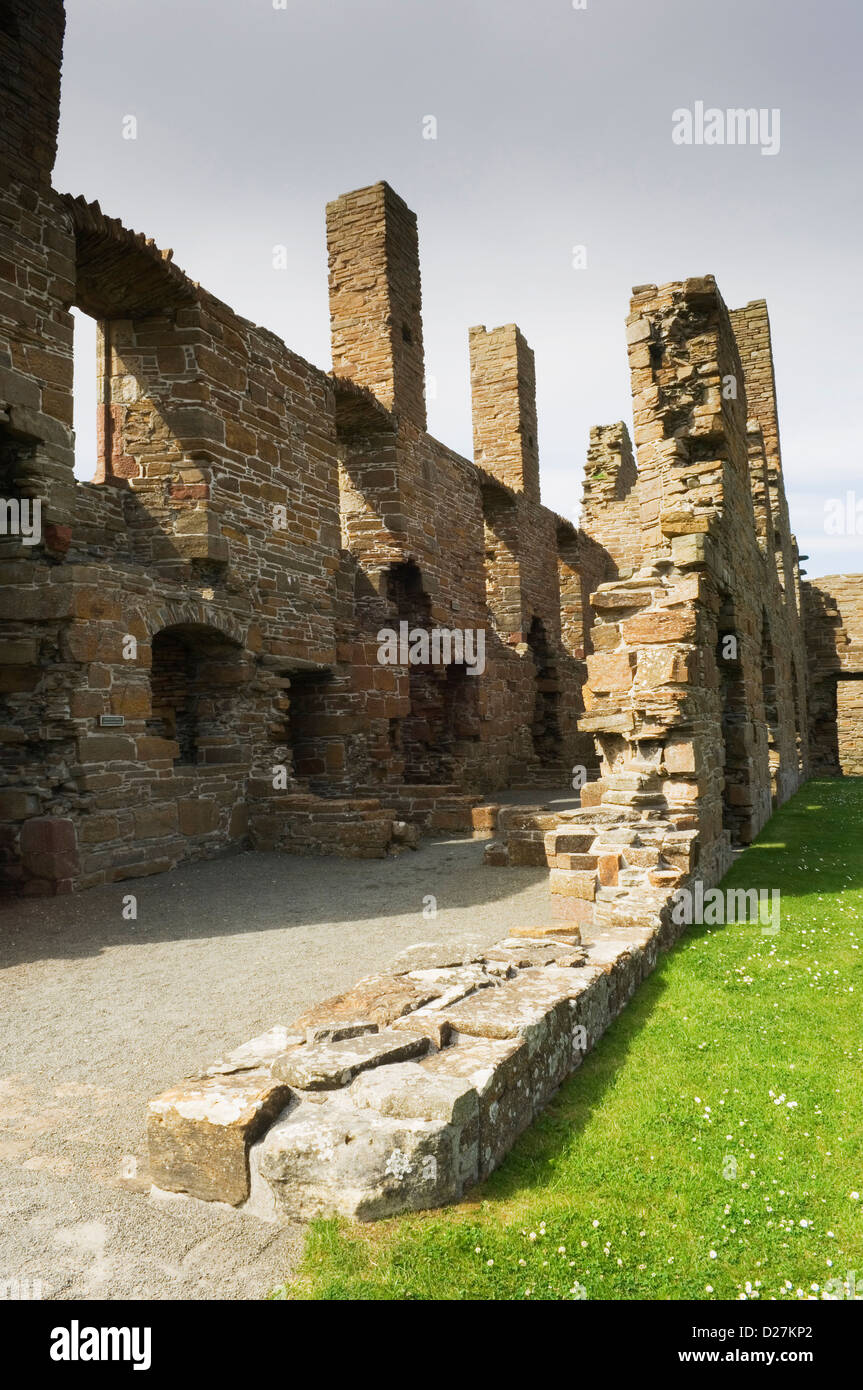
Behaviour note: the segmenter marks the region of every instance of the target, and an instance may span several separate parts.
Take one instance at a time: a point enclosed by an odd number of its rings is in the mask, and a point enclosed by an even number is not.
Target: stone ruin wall
[[[761,300],[729,313],[711,277],[635,289],[627,332],[634,404],[634,442],[622,422],[592,430],[579,529],[541,505],[533,354],[516,325],[469,331],[476,459],[463,459],[426,432],[417,219],[386,183],[345,195],[327,209],[334,372],[324,373],[208,294],[149,241],[82,200],[53,191],[63,19],[59,0],[4,7],[0,221],[0,492],[44,504],[40,544],[0,537],[0,819],[3,882],[14,891],[56,893],[151,873],[236,845],[378,856],[421,829],[499,830],[487,862],[547,864],[557,925],[528,928],[482,953],[419,954],[243,1047],[150,1105],[151,1164],[157,1184],[234,1204],[263,1201],[292,1215],[334,1210],[368,1217],[453,1200],[492,1169],[675,939],[669,896],[697,877],[711,884],[809,773],[862,773],[863,580],[845,575],[802,585],[784,492],[768,316]],[[377,632],[400,623],[486,631],[486,673],[380,665]],[[92,482],[73,478],[72,305],[99,320],[99,448]],[[590,773],[578,810],[482,806],[482,798],[510,785],[564,788],[574,764]]]
[[[592,429],[585,472],[584,491],[581,519],[582,526],[608,553],[614,564],[613,580],[629,578],[640,567],[642,551],[637,469],[631,439],[625,423],[619,422],[610,426],[597,426]]]
[[[770,351],[764,306],[750,306],[736,316],[736,331],[712,277],[636,290],[627,331],[634,403],[642,566],[631,578],[603,586],[593,600],[600,612],[586,686],[587,719],[603,750],[603,777],[610,789],[600,804],[620,804],[619,778],[647,779],[633,797],[660,792],[673,824],[698,827],[698,865],[706,878],[714,882],[728,864],[731,846],[747,844],[807,773],[806,661],[798,604],[795,545],[789,532],[775,435],[775,396],[757,381],[749,400],[750,372],[758,373]],[[768,458],[768,488],[752,486],[763,475],[752,455]]]
[[[334,373],[321,372],[192,282],[154,244],[87,202],[52,190],[63,6],[43,0],[35,6],[13,5],[3,32],[5,127],[0,334],[0,453],[4,497],[43,501],[41,544],[1,537],[2,617],[0,848],[4,886],[18,892],[63,892],[159,871],[233,844],[380,855],[393,843],[393,819],[411,811],[424,827],[471,829],[481,795],[515,784],[567,785],[573,764],[597,767],[592,740],[579,729],[591,590],[614,570],[604,547],[540,504],[532,353],[514,328],[471,336],[479,467],[437,442],[425,430],[419,264],[415,216],[385,183],[348,195],[328,208]],[[380,666],[376,632],[405,618],[421,626],[483,629],[487,636],[486,673]],[[72,305],[99,321],[99,447],[92,482],[73,479]]]
[[[810,752],[813,774],[823,776],[850,775],[863,777],[863,577],[856,575],[838,575],[805,582],[803,588],[809,667],[810,699]]]
[[[0,38],[5,66],[0,323],[0,465],[5,498],[42,500],[41,544],[0,537],[3,631],[0,726],[2,877],[13,891],[58,892],[153,872],[233,844],[380,855],[393,843],[393,818],[412,817],[424,828],[472,829],[489,821],[476,803],[508,786],[567,787],[573,766],[604,777],[585,800],[624,795],[614,776],[657,777],[673,824],[697,825],[701,867],[712,877],[794,788],[809,766],[839,771],[838,725],[846,771],[858,767],[859,701],[852,681],[838,681],[834,604],[855,618],[853,578],[834,596],[807,585],[808,679],[801,624],[799,563],[783,487],[769,325],[763,301],[728,313],[711,279],[637,291],[628,330],[635,408],[635,455],[624,423],[591,431],[580,529],[540,504],[534,356],[516,325],[469,331],[476,460],[464,459],[427,434],[417,218],[385,183],[347,194],[326,210],[334,372],[325,374],[193,283],[154,244],[86,202],[52,190],[64,12],[58,0],[11,5]],[[484,631],[486,672],[379,665],[377,631],[398,622]],[[73,479],[72,305],[99,320],[99,446],[92,482]],[[738,641],[735,661],[718,658],[722,636]]]
[[[389,969],[247,1043],[149,1103],[150,1173],[156,1188],[235,1205],[272,1221],[336,1214],[366,1221],[456,1201],[491,1172],[566,1077],[572,1074],[681,930],[670,910],[675,889],[719,881],[735,849],[748,843],[809,772],[807,670],[795,542],[785,532],[782,481],[762,423],[776,413],[773,398],[748,398],[748,371],[770,351],[762,305],[747,306],[761,341],[751,348],[738,315],[736,333],[713,279],[636,289],[628,327],[638,473],[622,425],[594,432],[585,494],[603,521],[613,574],[579,597],[596,617],[589,638],[583,729],[593,730],[602,753],[602,778],[584,787],[580,808],[559,814],[526,807],[500,808],[496,824],[505,841],[487,846],[487,864],[547,864],[557,923],[525,928],[482,952],[424,945],[408,950]],[[860,660],[860,579],[828,583],[833,625],[817,624],[823,666],[853,671]],[[518,362],[519,344],[510,333],[498,340],[509,359]],[[595,500],[599,487],[606,492],[608,513]],[[827,596],[807,585],[806,598]]]

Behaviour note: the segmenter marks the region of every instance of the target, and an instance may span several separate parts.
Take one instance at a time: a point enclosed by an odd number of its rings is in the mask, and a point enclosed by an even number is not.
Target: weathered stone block
[[[220,1075],[182,1084],[150,1102],[147,1127],[151,1178],[156,1186],[208,1200],[222,1201],[237,1206],[249,1196],[248,1147],[291,1100],[290,1088],[261,1069],[224,1076]]]
[[[651,611],[626,620],[622,625],[625,641],[634,646],[663,642],[675,642],[693,640],[696,632],[695,610],[665,610]]]
[[[29,819],[22,825],[20,838],[22,865],[25,871],[33,877],[55,882],[74,878],[79,868],[76,827],[71,819],[51,817]]]
[[[302,1091],[332,1090],[347,1086],[354,1077],[363,1071],[386,1064],[404,1061],[423,1055],[429,1048],[428,1040],[420,1036],[409,1036],[391,1029],[384,1029],[374,1033],[290,1050],[275,1060],[272,1070],[275,1077]]]
[[[365,1018],[385,1028],[402,1014],[418,1008],[436,998],[439,992],[433,986],[425,985],[403,974],[395,975],[381,974],[368,977],[361,981],[350,990],[330,998],[304,1012],[294,1023],[295,1030],[303,1034],[310,1028],[324,1026],[348,1019]]]
[[[534,1113],[528,1049],[523,1039],[490,1039],[464,1036],[453,1046],[424,1060],[421,1066],[431,1074],[469,1084],[477,1095],[479,1123],[479,1155],[478,1176],[481,1180],[497,1167],[520,1134],[530,1123]]]
[[[619,854],[613,853],[602,853],[598,855],[597,874],[600,886],[615,886],[618,881],[620,858]]]
[[[699,565],[706,564],[708,559],[708,547],[710,538],[704,534],[677,535],[671,539],[672,555],[675,565],[680,568],[684,568],[689,565]]]
[[[176,803],[168,803],[157,806],[148,806],[134,812],[135,837],[143,840],[163,837],[178,832],[178,816]]]
[[[508,861],[510,867],[546,867],[546,856],[542,836],[529,839],[515,834],[509,841],[508,850],[509,854]]]
[[[549,880],[550,892],[554,895],[577,898],[590,902],[594,900],[596,892],[596,873],[594,869],[584,870],[555,868],[550,871]]]
[[[236,1048],[225,1057],[207,1068],[206,1076],[225,1075],[237,1072],[270,1068],[275,1059],[289,1049],[301,1045],[305,1040],[283,1025],[276,1025],[265,1033]]]
[[[80,835],[82,843],[89,844],[105,843],[119,837],[119,822],[117,816],[107,815],[94,815],[86,818],[81,824]]]
[[[379,1219],[407,1210],[438,1206],[459,1199],[466,1184],[475,1180],[478,1165],[477,1140],[469,1125],[465,1131],[440,1120],[429,1121],[392,1118],[354,1104],[347,1093],[338,1093],[320,1103],[304,1102],[284,1115],[262,1141],[258,1155],[259,1172],[272,1189],[278,1208],[294,1219],[338,1215],[364,1220]]]
[[[574,827],[564,825],[546,833],[544,840],[546,853],[549,857],[561,854],[584,854],[590,851],[596,836],[594,829],[580,830]]]
[[[580,795],[580,803],[582,807],[586,808],[600,805],[605,788],[605,784],[600,781],[587,782],[582,788]]]
[[[506,867],[510,864],[509,851],[507,846],[498,842],[490,842],[484,847],[483,861],[486,865],[498,867]]]
[[[593,691],[600,693],[626,691],[632,686],[635,663],[635,655],[629,652],[599,653],[587,657],[588,675],[588,684]]]
[[[136,742],[128,736],[101,734],[89,734],[78,739],[78,760],[82,763],[104,763],[117,761],[132,762],[136,757]]]
[[[376,1111],[389,1118],[413,1120],[440,1121],[462,1128],[476,1121],[478,1110],[477,1092],[472,1085],[459,1078],[430,1071],[419,1062],[404,1062],[364,1072],[350,1085],[349,1096],[355,1106]]]
[[[179,756],[180,750],[179,745],[176,741],[148,736],[142,736],[135,739],[136,757],[143,762],[169,760],[174,760]]]
[[[37,814],[39,807],[39,798],[31,794],[12,789],[0,790],[0,820],[11,821],[23,821]]]
[[[214,801],[202,798],[185,799],[178,802],[178,818],[180,831],[185,835],[194,835],[210,833],[218,828],[220,819],[218,806]]]

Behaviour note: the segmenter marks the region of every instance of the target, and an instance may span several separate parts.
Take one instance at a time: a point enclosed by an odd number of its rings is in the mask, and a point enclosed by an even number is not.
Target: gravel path
[[[420,851],[381,861],[350,861],[250,853],[192,865],[153,879],[130,880],[71,898],[26,901],[0,914],[0,1280],[41,1280],[42,1297],[109,1299],[259,1298],[288,1274],[302,1251],[302,1226],[277,1228],[217,1205],[152,1197],[146,1179],[145,1108],[147,1100],[251,1037],[382,967],[408,945],[429,940],[492,943],[512,926],[552,921],[544,869],[489,869],[482,864],[483,842],[458,839],[424,841]],[[130,893],[137,897],[137,920],[123,920],[123,899]],[[431,894],[438,900],[435,919],[423,918],[423,902]]]

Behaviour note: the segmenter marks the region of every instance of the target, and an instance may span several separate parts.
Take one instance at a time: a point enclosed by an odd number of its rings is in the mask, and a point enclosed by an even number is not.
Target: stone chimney
[[[470,353],[475,463],[511,488],[523,492],[528,499],[538,504],[540,497],[534,354],[516,325],[510,324],[488,331],[482,326],[470,329]]]
[[[385,182],[346,194],[327,206],[327,229],[333,372],[370,389],[383,404],[424,431],[426,423],[420,272],[416,216]]]

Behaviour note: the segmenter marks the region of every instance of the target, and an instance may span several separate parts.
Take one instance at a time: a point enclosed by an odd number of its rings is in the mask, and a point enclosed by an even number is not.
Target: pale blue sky
[[[824,529],[825,503],[850,491],[863,503],[863,471],[856,419],[859,373],[861,83],[859,76],[863,15],[859,0],[588,0],[584,11],[567,0],[287,0],[284,10],[260,0],[69,0],[57,188],[99,199],[105,211],[174,250],[177,264],[244,315],[278,332],[293,349],[329,369],[324,203],[341,192],[386,178],[420,215],[427,370],[437,386],[428,408],[431,432],[466,454],[471,453],[467,328],[517,321],[536,351],[543,497],[551,507],[577,520],[589,425],[631,418],[623,325],[632,285],[712,272],[730,306],[766,297],[772,318],[786,479],[793,521],[811,575],[863,570],[863,536],[829,536]],[[672,111],[702,100],[709,106],[780,108],[782,148],[772,159],[753,147],[680,147],[671,141]],[[92,343],[88,342],[86,379],[76,389],[83,458],[92,450]],[[275,244],[288,247],[288,270],[271,268]],[[429,114],[438,120],[438,139],[424,140],[421,122]],[[137,117],[138,140],[122,139],[123,117]],[[587,269],[572,269],[572,247],[587,246]]]

